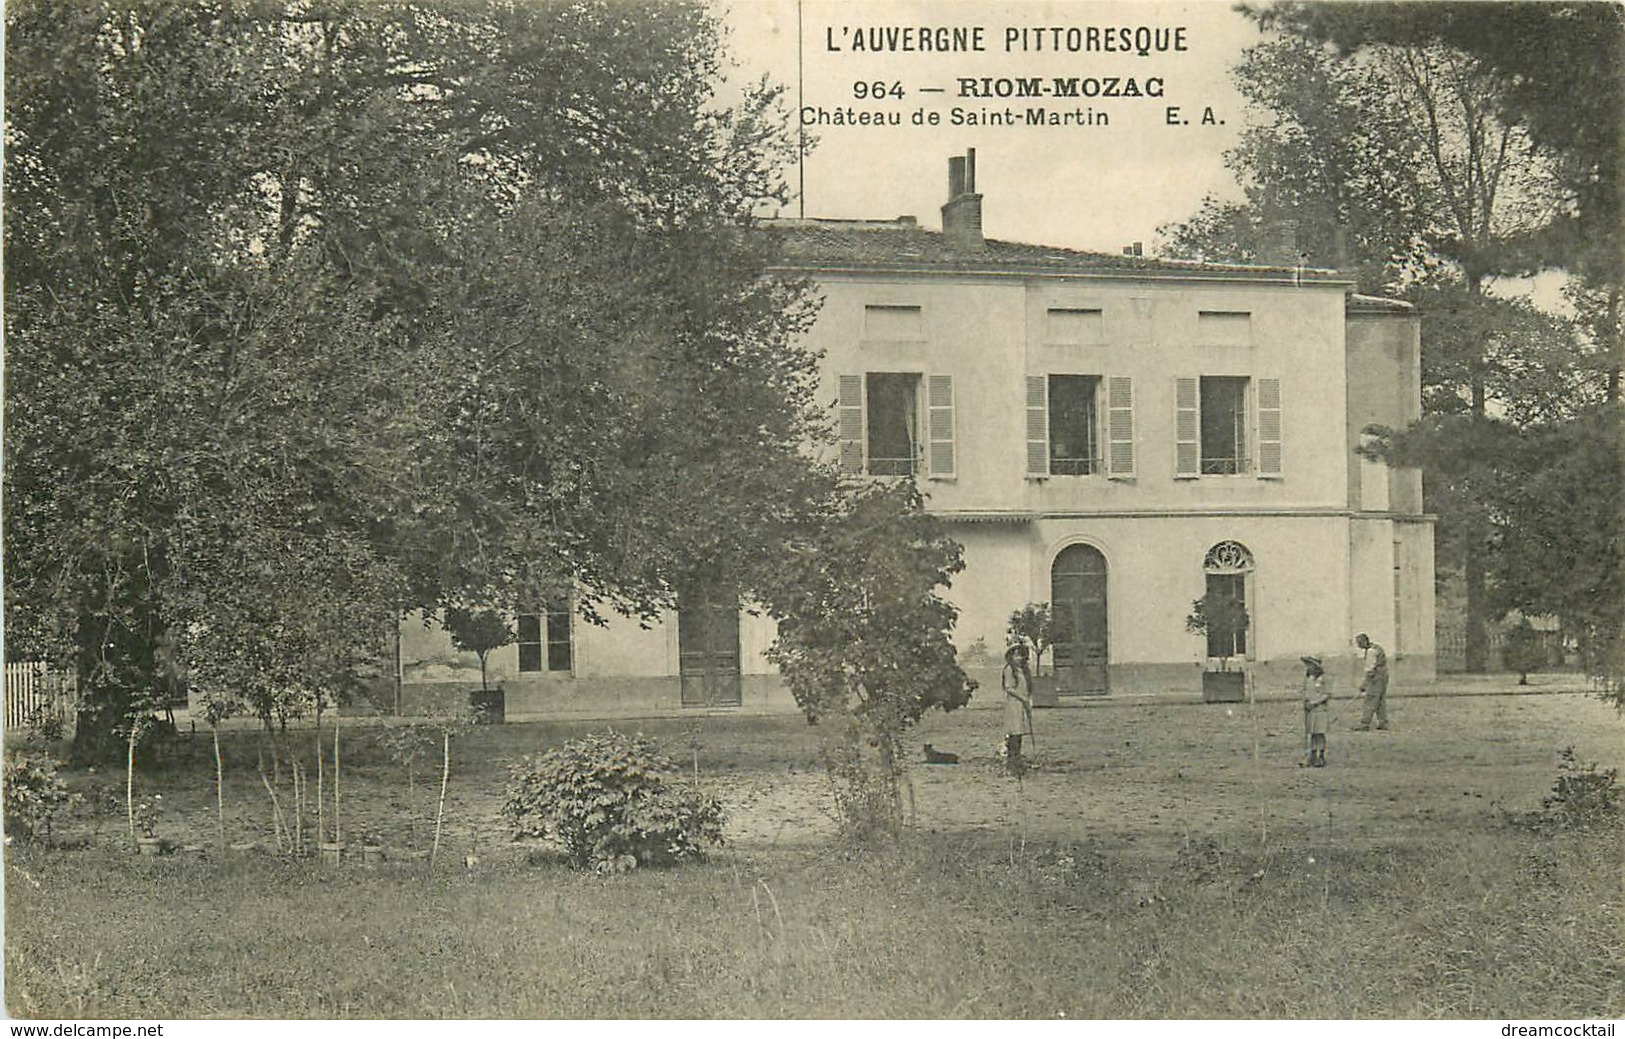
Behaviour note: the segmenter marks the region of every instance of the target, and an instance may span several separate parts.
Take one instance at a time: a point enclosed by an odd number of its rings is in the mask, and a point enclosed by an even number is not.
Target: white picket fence
[[[6,663],[4,670],[4,727],[9,730],[20,728],[45,711],[54,712],[58,717],[72,721],[74,682],[71,672],[52,671],[45,664],[37,662]]]

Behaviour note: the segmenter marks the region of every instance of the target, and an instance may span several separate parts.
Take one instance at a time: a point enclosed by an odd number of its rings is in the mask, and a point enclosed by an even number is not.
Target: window
[[[1048,381],[1049,469],[1051,475],[1092,475],[1101,469],[1099,445],[1096,402],[1099,383],[1098,377],[1073,375],[1051,375]]]
[[[922,472],[934,479],[954,479],[956,470],[954,385],[951,376],[935,374],[873,372],[839,376],[836,402],[841,471],[849,475],[912,476]]]
[[[1104,342],[1103,319],[1102,311],[1098,309],[1084,309],[1050,308],[1047,313],[1047,342],[1058,345],[1099,345]]]
[[[551,672],[570,672],[573,668],[572,615],[567,603],[550,606],[542,613],[520,613],[517,618],[519,669],[520,673],[539,672],[545,670]]]
[[[1234,630],[1216,630],[1210,626],[1207,635],[1207,656],[1220,658],[1248,656],[1248,637],[1251,625],[1250,594],[1250,579],[1254,569],[1253,555],[1245,546],[1236,541],[1224,541],[1211,546],[1204,560],[1205,596],[1210,604],[1228,602],[1239,608],[1243,622]]]
[[[919,433],[918,374],[870,373],[867,378],[865,405],[867,414],[867,471],[870,475],[901,476],[914,475],[918,455]]]
[[[1279,378],[1253,380],[1236,376],[1179,377],[1176,381],[1176,478],[1192,478],[1203,475],[1229,475],[1253,473],[1261,478],[1280,478],[1282,471],[1282,404]],[[1250,443],[1256,430],[1256,444]]]
[[[1087,375],[1057,374],[1027,376],[1027,477],[1109,474],[1113,479],[1134,477],[1133,379]]]
[[[1248,379],[1235,377],[1201,377],[1200,382],[1200,418],[1201,474],[1206,475],[1231,475],[1248,471],[1246,423]]]
[[[1251,347],[1251,316],[1248,312],[1204,311],[1198,313],[1198,341],[1201,346],[1237,347]]]

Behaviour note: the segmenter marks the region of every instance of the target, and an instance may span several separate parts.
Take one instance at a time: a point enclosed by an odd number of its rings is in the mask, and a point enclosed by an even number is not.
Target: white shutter
[[[1048,430],[1048,379],[1045,375],[1026,376],[1026,431],[1027,453],[1026,471],[1029,478],[1042,478],[1050,476]]]
[[[1282,434],[1280,380],[1275,378],[1257,380],[1258,464],[1258,476],[1262,478],[1279,478],[1282,474]]]
[[[1135,473],[1133,404],[1132,379],[1128,377],[1111,377],[1107,379],[1108,443],[1107,472],[1111,478],[1131,478]]]
[[[956,476],[954,395],[952,377],[947,375],[927,375],[927,472],[929,477],[937,479],[951,479]]]
[[[864,471],[864,417],[863,413],[864,391],[864,379],[862,375],[843,375],[838,377],[837,417],[838,421],[837,436],[839,448],[839,467],[842,475],[861,475]]]
[[[1200,475],[1199,436],[1200,429],[1199,410],[1199,383],[1197,378],[1176,377],[1176,478],[1194,478]]]

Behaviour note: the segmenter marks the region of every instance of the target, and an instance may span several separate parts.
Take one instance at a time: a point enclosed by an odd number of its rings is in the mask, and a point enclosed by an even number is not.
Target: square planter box
[[[470,694],[470,706],[479,711],[478,720],[480,724],[503,724],[505,720],[505,693],[502,687],[489,690],[474,689]]]
[[[1057,689],[1057,681],[1054,675],[1034,676],[1032,687],[1032,703],[1035,708],[1049,708],[1058,706],[1059,700]]]
[[[1246,698],[1245,671],[1204,671],[1203,676],[1203,701],[1209,703],[1231,703],[1244,702]]]

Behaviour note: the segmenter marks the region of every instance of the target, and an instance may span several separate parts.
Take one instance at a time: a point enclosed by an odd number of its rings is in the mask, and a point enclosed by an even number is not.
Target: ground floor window
[[[517,638],[520,672],[570,672],[573,667],[572,614],[567,604],[551,604],[541,613],[520,613],[517,618]]]

